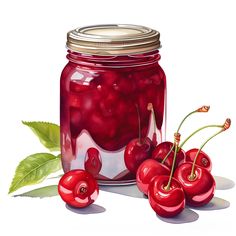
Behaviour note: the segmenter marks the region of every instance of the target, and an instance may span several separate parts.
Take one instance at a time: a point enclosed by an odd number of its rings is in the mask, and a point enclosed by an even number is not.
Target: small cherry
[[[196,148],[191,149],[186,152],[185,161],[186,162],[194,162],[196,155],[198,156],[196,160],[196,164],[206,169],[210,172],[212,168],[212,163],[210,158],[206,153],[202,151],[202,149],[206,144],[208,142],[204,142],[204,145],[201,146],[200,149],[196,149]],[[180,147],[183,146],[186,141],[197,132],[200,130],[210,127],[216,127],[221,128],[221,130],[225,128],[225,123],[222,125],[211,125],[205,126],[197,130],[188,137],[180,146]]]
[[[92,147],[87,150],[86,156],[84,164],[84,169],[95,177],[98,175],[102,167],[102,163],[101,158],[99,151],[95,148]]]
[[[210,158],[206,153],[201,150],[200,149],[200,153],[199,151],[198,157],[196,161],[196,165],[200,166],[204,168],[210,172],[211,172],[212,168],[212,162]],[[197,153],[198,153],[199,149],[195,148],[194,148],[192,149],[191,149],[186,152],[185,161],[186,162],[192,162],[192,164],[195,158]]]
[[[148,193],[148,188],[149,184],[153,177],[161,175],[168,175],[168,177],[170,173],[170,169],[166,166],[155,160],[151,159],[148,159],[144,161],[139,167],[136,174],[136,182],[137,186],[141,192],[143,192],[146,196]]]
[[[202,206],[210,202],[214,195],[215,187],[215,181],[211,173],[204,168],[200,166],[196,165],[196,162],[201,149],[200,147],[194,159],[193,163],[184,163],[178,167],[175,171],[174,177],[179,181],[183,188],[185,193],[186,199],[187,204],[193,206]],[[222,129],[205,141],[205,142],[202,146],[202,147],[209,141],[214,137],[219,134],[226,130],[230,127],[231,121],[230,119],[226,119],[224,126]]]
[[[152,103],[148,103],[147,109],[150,111],[151,111],[154,125],[153,124],[154,128],[152,139],[153,148],[154,147],[158,146],[157,145],[157,139],[156,128],[157,130],[156,125],[156,118],[154,109]]]
[[[170,168],[172,167],[173,160],[174,154],[174,147],[175,145],[171,142],[165,141],[167,142],[163,142],[156,146],[156,147],[152,153],[152,158],[166,165]],[[200,112],[208,112],[210,108],[210,106],[203,106],[187,114],[181,122],[176,132],[177,133],[179,133],[180,129],[187,118],[193,114]],[[177,151],[177,154],[176,167],[183,163],[185,158],[185,152],[179,147]]]
[[[131,140],[128,144],[125,149],[124,156],[125,165],[130,172],[136,174],[136,172],[140,164],[145,160],[151,157],[152,147],[152,142],[148,137],[142,138],[141,135],[141,124],[139,110],[138,106],[136,105],[138,117],[139,131],[139,138]]]
[[[78,170],[72,170],[64,174],[61,178],[58,185],[58,191],[63,201],[64,201],[69,205],[73,206],[74,207],[81,208],[89,206],[91,204],[97,199],[99,191],[97,182],[91,174],[90,175],[87,171],[76,169]]]
[[[154,211],[160,216],[163,217],[171,217],[175,216],[180,213],[184,209],[185,205],[185,199],[184,192],[182,188],[180,183],[174,177],[173,179],[174,169],[176,159],[180,134],[175,134],[175,150],[172,168],[171,167],[171,172],[169,176],[164,175],[160,175],[153,177],[149,185],[148,190],[148,196],[149,202]]]
[[[202,167],[203,167],[209,171],[211,171],[212,167],[212,163],[210,158],[206,153],[201,150],[200,149],[196,163],[198,165]],[[224,124],[222,125],[207,125],[200,128],[195,131],[186,138],[181,144],[179,148],[183,147],[184,144],[194,135],[200,131],[205,129],[208,128],[221,128],[221,130],[224,126]],[[183,162],[193,162],[196,155],[199,149],[194,148],[192,149],[191,149],[186,152],[185,153],[185,161]]]

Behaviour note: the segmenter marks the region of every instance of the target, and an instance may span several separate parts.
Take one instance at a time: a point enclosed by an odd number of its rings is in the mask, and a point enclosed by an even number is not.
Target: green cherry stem
[[[187,118],[193,114],[200,112],[208,112],[210,108],[210,106],[203,106],[187,114],[181,122],[176,132],[177,133],[179,133],[180,129],[182,126],[184,122]],[[170,150],[164,158],[161,163],[164,164],[166,160],[169,156],[173,150],[175,146],[174,143]],[[178,149],[177,152],[179,149],[178,147]]]
[[[188,140],[197,133],[201,131],[202,130],[206,129],[207,128],[212,128],[210,127],[215,128],[223,128],[223,125],[208,125],[204,126],[198,129],[191,134],[180,144],[179,149],[181,149]]]
[[[231,120],[228,118],[227,118],[223,126],[222,125],[222,129],[213,135],[204,142],[201,146],[196,154],[196,155],[193,162],[190,176],[189,177],[190,180],[194,180],[195,176],[194,171],[195,173],[195,167],[197,159],[198,156],[203,147],[212,139],[219,134],[223,132],[228,129],[229,129],[229,128],[231,124]]]
[[[166,155],[164,158],[161,163],[164,164],[166,160],[169,156],[173,150],[175,146],[176,145],[173,145],[170,150]]]
[[[182,121],[181,122],[176,132],[177,133],[179,133],[180,129],[182,126],[184,122],[187,118],[193,114],[200,112],[208,112],[210,108],[210,106],[203,106],[193,111],[186,115]]]
[[[137,104],[135,104],[137,112],[138,119],[138,123],[139,135],[139,142],[141,145],[141,122],[139,108]]]
[[[180,135],[179,133],[175,133],[174,136],[174,141],[175,139],[174,144],[175,148],[173,161],[171,171],[167,185],[167,186],[164,187],[165,190],[168,191],[170,190],[171,182],[174,172],[174,170],[176,159],[177,154],[178,150],[178,146],[180,141]]]

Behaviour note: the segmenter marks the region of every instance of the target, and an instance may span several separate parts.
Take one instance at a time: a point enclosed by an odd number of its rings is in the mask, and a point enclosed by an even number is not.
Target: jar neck
[[[150,52],[140,54],[126,55],[111,55],[107,56],[93,55],[79,53],[68,50],[67,59],[71,62],[82,66],[105,67],[109,67],[113,68],[122,67],[134,67],[148,65],[156,63],[160,60],[160,57],[159,50],[157,50]]]

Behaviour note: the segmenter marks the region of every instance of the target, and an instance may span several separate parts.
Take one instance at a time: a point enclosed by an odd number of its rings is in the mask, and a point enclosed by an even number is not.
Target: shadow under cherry
[[[213,197],[213,199],[207,204],[203,206],[199,207],[191,207],[194,209],[203,211],[220,210],[227,208],[230,206],[230,202],[221,198],[217,197]]]
[[[169,218],[161,217],[158,215],[157,214],[157,218],[158,218],[163,221],[167,223],[175,224],[179,224],[190,223],[198,220],[199,216],[196,212],[186,207],[181,213],[174,217]]]
[[[219,176],[214,176],[214,177],[216,184],[216,189],[219,190],[225,190],[233,188],[235,185],[234,181],[231,180],[227,178]]]
[[[106,210],[105,208],[99,205],[95,204],[91,204],[90,206],[83,208],[76,208],[71,206],[67,204],[65,205],[67,209],[74,213],[79,214],[85,214],[83,215],[92,214],[97,214],[105,212]]]

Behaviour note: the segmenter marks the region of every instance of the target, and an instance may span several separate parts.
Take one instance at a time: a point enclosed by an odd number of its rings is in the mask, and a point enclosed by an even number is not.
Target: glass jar
[[[137,166],[145,159],[151,157],[151,152],[155,145],[165,139],[165,114],[166,92],[166,80],[164,72],[158,63],[160,57],[158,49],[160,49],[159,32],[143,26],[127,25],[99,25],[79,28],[68,32],[67,36],[68,62],[61,74],[60,91],[60,117],[62,164],[65,172],[74,169],[84,169],[91,173],[102,184],[125,184],[134,183]],[[139,150],[132,156],[133,145],[137,145]],[[143,152],[148,152],[148,156],[143,156]]]

